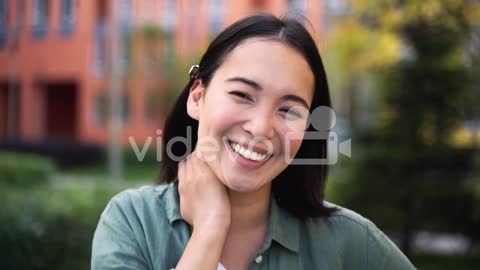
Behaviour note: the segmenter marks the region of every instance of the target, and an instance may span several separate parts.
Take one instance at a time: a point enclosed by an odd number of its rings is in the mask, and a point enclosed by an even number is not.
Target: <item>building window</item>
[[[130,96],[126,95],[123,95],[122,98],[122,113],[121,111],[122,123],[124,124],[128,123],[130,120],[130,114],[131,116],[130,110],[131,112],[130,103],[131,103]]]
[[[106,21],[108,21],[107,11],[111,3],[106,0],[97,0],[95,8],[96,10],[96,22],[94,27],[93,62],[93,66],[94,74],[100,77],[103,77],[106,67]]]
[[[73,31],[74,22],[75,16],[75,0],[62,0],[61,3],[60,31],[63,37],[64,36],[69,36]]]
[[[176,1],[174,0],[163,0],[163,7],[162,9],[163,11],[161,24],[164,30],[169,33],[174,32],[176,24]]]
[[[2,49],[6,46],[7,40],[7,34],[8,30],[7,23],[8,19],[7,18],[8,9],[7,4],[7,0],[0,0],[0,49]]]
[[[107,10],[108,10],[111,3],[112,2],[108,2],[107,4],[107,0],[97,0],[96,3],[96,14],[97,20],[107,18]]]
[[[145,119],[146,119],[148,123],[158,123],[161,115],[162,115],[162,105],[167,102],[165,102],[165,98],[157,91],[153,90],[145,97]]]
[[[21,22],[19,23],[22,24],[24,19],[25,11],[25,0],[17,0],[17,22]]]
[[[350,9],[349,5],[346,0],[327,0],[324,2],[322,2],[323,8],[325,9],[323,21],[323,26],[325,30],[325,31],[329,31],[333,26],[336,19],[348,16],[352,12]]]
[[[325,1],[326,8],[328,12],[334,15],[340,16],[343,15],[347,15],[349,11],[349,6],[346,2],[345,0],[329,0]]]
[[[306,11],[306,7],[307,3],[306,0],[288,0],[288,8],[289,12],[300,15],[304,15]]]
[[[108,121],[109,113],[113,113],[110,100],[111,96],[107,95],[107,93],[99,93],[95,98],[94,104],[93,113],[94,122],[96,126],[101,127],[105,126]],[[121,102],[121,111],[120,115],[122,123],[125,124],[130,121],[131,109],[130,105],[131,101],[129,96],[124,94],[119,101]]]
[[[17,50],[19,46],[19,37],[23,28],[22,23],[23,25],[24,17],[24,0],[17,0],[16,5],[16,18],[9,23],[9,25],[11,25],[10,33],[9,34],[10,46],[12,50]]]
[[[130,36],[132,25],[132,5],[131,0],[121,0],[117,2],[119,6],[118,9],[120,29],[120,42],[119,46],[122,46],[121,50],[122,54],[119,59],[119,64],[122,65],[122,70],[126,72],[129,68],[131,61],[131,41]]]
[[[119,22],[121,29],[122,32],[129,32],[130,29],[132,24],[132,5],[131,0],[118,0],[114,3],[118,4],[118,10]]]
[[[94,106],[94,111],[93,115],[94,119],[94,122],[96,126],[104,126],[107,122],[107,98],[105,94],[100,94],[95,97]]]
[[[121,54],[119,55],[117,64],[121,67],[120,72],[122,76],[127,74],[129,73],[131,69],[132,59],[133,41],[129,34],[125,33],[123,33],[120,38],[121,38],[119,43],[118,46],[121,46]]]
[[[42,38],[46,36],[47,31],[49,7],[49,0],[33,0],[33,26],[32,24],[33,30],[33,36],[36,38]]]
[[[16,22],[18,29],[18,31],[20,31],[22,27],[24,21],[25,11],[25,0],[17,0],[17,12],[16,10],[17,15]]]
[[[220,32],[222,28],[224,19],[223,17],[224,15],[224,0],[209,0],[210,24],[210,31],[214,34],[216,34]]]
[[[94,64],[94,71],[96,75],[103,76],[106,68],[106,35],[105,18],[99,18],[96,23],[95,29],[94,50],[94,54],[93,52],[94,58],[93,62]]]

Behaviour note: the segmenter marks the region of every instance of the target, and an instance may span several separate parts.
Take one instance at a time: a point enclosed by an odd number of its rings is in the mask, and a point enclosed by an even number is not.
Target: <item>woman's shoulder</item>
[[[173,224],[174,220],[181,218],[178,209],[178,199],[176,190],[173,184],[155,186],[144,186],[123,191],[112,198],[103,212],[100,219],[95,232],[92,247],[92,269],[105,269],[111,267],[112,261],[124,266],[126,261],[130,266],[135,265],[134,269],[154,269],[153,265],[157,265],[158,269],[169,269],[175,265],[175,261],[181,254],[181,250],[188,238],[188,228],[181,222]]]
[[[139,187],[126,189],[115,195],[111,199],[110,203],[115,203],[126,207],[135,205],[139,203],[143,203],[148,202],[152,200],[156,200],[157,202],[163,198],[169,190],[173,188],[173,184],[165,184],[161,185],[146,185]]]
[[[331,223],[337,225],[337,228],[354,229],[352,230],[361,229],[367,229],[368,227],[375,226],[372,221],[358,213],[352,210],[330,202],[325,202],[324,204],[329,207],[337,209],[333,214],[324,220],[328,223]]]
[[[148,185],[136,188],[127,189],[114,196],[110,201],[101,216],[112,216],[117,219],[132,219],[140,223],[152,222],[155,217],[157,223],[161,219],[170,221],[179,217],[178,204],[178,193],[173,182],[169,184],[155,185]]]
[[[375,226],[372,221],[358,213],[354,211],[333,203],[325,201],[324,205],[330,208],[334,208],[336,211],[332,213],[327,217],[310,217],[303,220],[304,227],[305,227],[309,230],[317,231],[318,230],[327,230],[331,233],[337,232],[343,235],[345,233],[350,231],[355,232],[366,230],[371,226]]]
[[[337,249],[337,253],[351,262],[364,262],[369,264],[369,269],[414,269],[410,262],[394,243],[369,219],[354,211],[326,201],[327,206],[339,209],[330,216],[326,218],[313,218],[305,222],[308,233],[312,237],[314,241],[327,241]],[[387,266],[387,268],[383,268],[379,266]]]
[[[315,236],[323,237],[327,236],[332,238],[332,239],[337,245],[346,246],[350,245],[352,241],[357,242],[361,242],[366,241],[370,234],[376,235],[375,231],[378,229],[373,222],[359,214],[351,210],[330,202],[325,202],[326,206],[338,209],[328,217],[310,218],[305,220],[304,224],[307,231],[310,235]]]

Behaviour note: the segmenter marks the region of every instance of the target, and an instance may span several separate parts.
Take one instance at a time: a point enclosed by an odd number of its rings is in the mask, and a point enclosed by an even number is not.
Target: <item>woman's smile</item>
[[[257,146],[249,147],[247,143],[247,145],[234,142],[224,138],[223,142],[226,150],[227,149],[230,159],[235,162],[242,167],[246,169],[257,169],[265,165],[272,156],[272,152],[267,150],[262,149]]]

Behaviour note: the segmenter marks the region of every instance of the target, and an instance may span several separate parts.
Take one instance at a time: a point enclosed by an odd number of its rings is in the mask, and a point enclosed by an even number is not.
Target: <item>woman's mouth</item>
[[[272,155],[271,151],[256,151],[238,143],[229,140],[224,137],[224,144],[229,150],[232,159],[237,161],[241,165],[247,168],[254,169],[258,168],[262,166],[270,159]],[[252,148],[254,147],[249,147]]]
[[[241,156],[247,159],[260,162],[265,161],[269,155],[268,154],[268,153],[263,154],[258,152],[253,151],[253,149],[248,149],[243,146],[239,144],[235,143],[229,141],[229,145],[230,145],[232,150],[237,153]]]

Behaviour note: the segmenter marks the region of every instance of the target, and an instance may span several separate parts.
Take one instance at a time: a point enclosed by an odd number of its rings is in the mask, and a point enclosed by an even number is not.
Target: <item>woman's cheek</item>
[[[285,153],[285,157],[287,157],[291,159],[293,159],[297,153],[302,143],[304,136],[304,131],[297,131],[290,129],[286,128],[282,133],[281,143],[283,148],[283,152]]]

